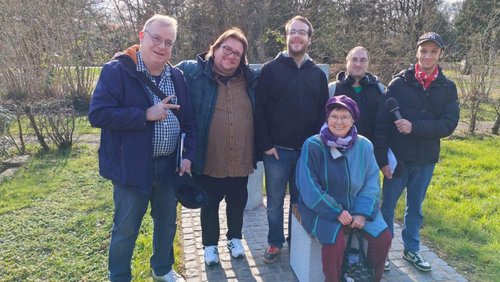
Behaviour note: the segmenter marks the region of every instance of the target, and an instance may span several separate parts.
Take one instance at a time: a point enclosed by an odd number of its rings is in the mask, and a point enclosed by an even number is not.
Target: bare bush
[[[4,102],[2,106],[0,106],[0,156],[6,157],[11,155],[11,149],[14,148],[17,152],[17,154],[22,155],[26,153],[26,148],[25,137],[23,133],[23,128],[21,122],[21,112],[19,108],[13,105],[8,105]],[[17,135],[15,136],[10,127],[17,127]]]
[[[490,15],[485,15],[486,25],[479,31],[469,32],[469,40],[475,44],[470,44],[466,55],[469,66],[469,74],[459,75],[455,78],[461,93],[461,103],[470,110],[467,120],[469,134],[475,134],[478,120],[480,116],[480,106],[489,100],[495,83],[499,75],[499,69],[495,64],[500,57],[499,43],[500,37],[500,11],[493,11]],[[456,72],[461,74],[460,66],[458,66]],[[497,109],[497,120],[499,113]]]
[[[3,67],[0,71],[1,84],[4,88],[3,99],[16,106],[22,114],[21,118],[27,119],[43,151],[49,151],[48,138],[59,148],[72,147],[75,122],[75,106],[82,112],[87,112],[91,92],[98,74],[92,65],[103,59],[98,47],[100,41],[100,26],[97,22],[96,10],[98,1],[80,1],[76,0],[62,1],[41,0],[28,2],[14,2],[0,7],[0,34],[4,39],[4,51],[0,63]],[[58,106],[54,108],[54,100]]]

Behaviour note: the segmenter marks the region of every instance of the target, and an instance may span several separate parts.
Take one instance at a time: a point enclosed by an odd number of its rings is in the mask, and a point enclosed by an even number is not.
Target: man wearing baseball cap
[[[440,139],[451,135],[458,124],[459,116],[459,108],[457,90],[454,82],[446,78],[438,64],[444,53],[444,42],[441,36],[434,32],[429,32],[422,35],[417,41],[417,49],[416,53],[417,63],[396,75],[390,83],[386,94],[383,100],[394,98],[398,103],[400,116],[396,114],[393,108],[389,111],[383,104],[379,107],[376,120],[374,145],[376,158],[384,176],[383,185],[383,193],[381,210],[385,220],[393,234],[394,209],[401,194],[406,187],[406,206],[402,236],[404,244],[403,257],[421,271],[431,271],[432,267],[419,252],[420,242],[419,235],[423,220],[422,204],[432,177],[435,166],[439,159]],[[397,165],[394,171],[389,167],[387,153],[389,148],[393,151],[397,161]]]

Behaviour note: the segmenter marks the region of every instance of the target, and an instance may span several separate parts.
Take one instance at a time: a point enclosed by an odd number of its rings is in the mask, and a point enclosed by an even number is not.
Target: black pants
[[[201,208],[202,242],[204,246],[218,245],[220,231],[219,220],[219,205],[223,198],[226,202],[226,215],[228,232],[226,234],[228,240],[235,238],[242,239],[243,213],[247,202],[248,194],[247,187],[248,177],[235,177],[217,178],[204,175],[202,175],[195,178],[206,190],[210,198],[209,205],[205,208]]]

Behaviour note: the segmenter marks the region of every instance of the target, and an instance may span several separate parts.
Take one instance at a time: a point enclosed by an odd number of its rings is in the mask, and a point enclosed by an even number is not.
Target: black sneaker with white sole
[[[429,262],[428,262],[423,258],[419,252],[413,252],[407,251],[405,250],[403,254],[403,258],[410,262],[419,270],[424,272],[428,272],[432,270],[432,267]]]

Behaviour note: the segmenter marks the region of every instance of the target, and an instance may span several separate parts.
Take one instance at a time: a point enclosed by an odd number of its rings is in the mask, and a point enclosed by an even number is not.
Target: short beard
[[[303,50],[299,52],[293,51],[289,43],[287,47],[288,51],[288,54],[293,57],[300,57],[305,55],[307,51],[308,48],[307,47],[302,49]]]

